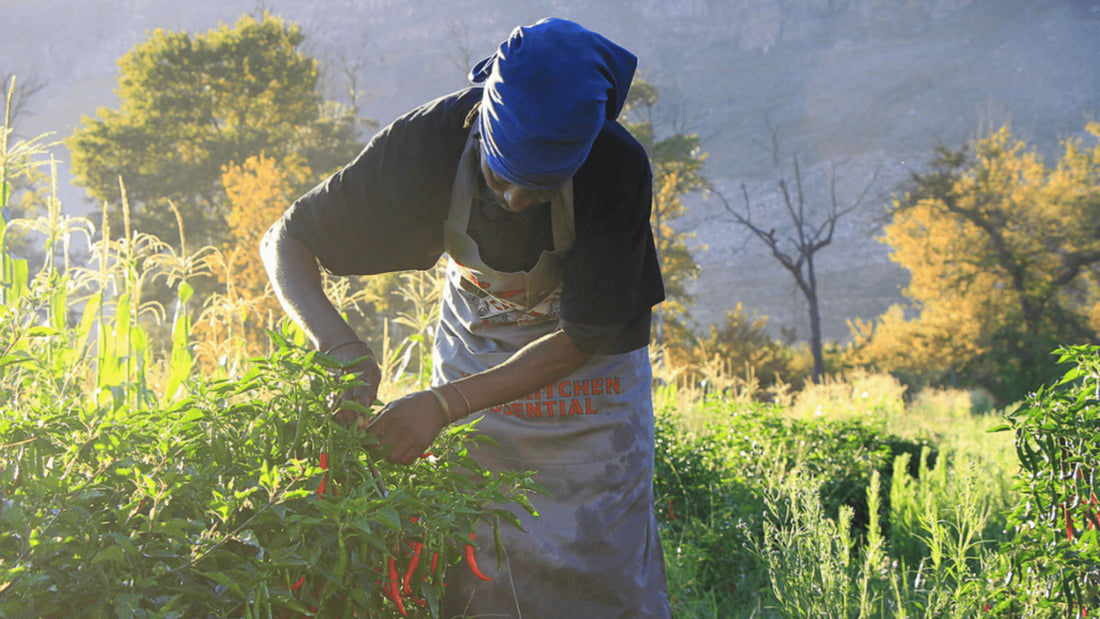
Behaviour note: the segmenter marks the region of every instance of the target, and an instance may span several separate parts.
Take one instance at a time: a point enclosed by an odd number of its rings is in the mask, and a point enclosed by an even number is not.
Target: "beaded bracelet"
[[[444,397],[437,387],[429,387],[429,391],[433,394],[440,405],[444,418],[444,425],[449,425],[452,421],[452,417],[449,405]]]

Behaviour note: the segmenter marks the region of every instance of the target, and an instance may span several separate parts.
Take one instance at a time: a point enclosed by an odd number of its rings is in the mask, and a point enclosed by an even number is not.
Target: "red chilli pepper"
[[[327,473],[322,475],[322,477],[316,493],[317,496],[321,496],[325,493],[326,485]],[[319,456],[319,465],[322,470],[327,470],[328,466],[328,460],[327,453],[321,453]],[[290,588],[291,591],[296,591],[302,587],[306,579],[306,575],[302,575],[297,582],[293,584]]]
[[[402,591],[406,594],[411,594],[411,589],[410,584],[412,575],[418,567],[419,562],[423,546],[422,542],[411,543],[405,542],[409,545],[412,555],[402,585]],[[414,524],[419,522],[419,516],[414,516],[409,519]]]
[[[435,575],[438,561],[438,552],[433,552],[430,568],[430,572],[433,576]]]
[[[321,481],[317,490],[317,496],[323,496],[326,487],[327,473],[322,476]],[[327,453],[320,453],[320,468],[323,470],[327,470],[328,466],[328,462]]]
[[[390,556],[387,561],[388,567],[388,580],[386,584],[383,588],[383,594],[394,602],[402,616],[407,615],[398,587],[399,574],[396,568],[394,557]]]
[[[473,546],[467,543],[465,550],[465,557],[469,568],[472,574],[479,579],[486,581],[492,580],[491,578],[485,575],[479,568],[476,561]],[[473,531],[470,535],[471,542],[475,539]]]
[[[417,568],[419,563],[421,553],[424,543],[418,542],[413,544],[411,551],[413,556],[411,557],[406,574],[404,578],[402,590],[405,594],[411,594],[411,588],[410,584],[413,574]]]
[[[1064,504],[1063,507],[1067,540],[1071,542],[1074,540],[1074,527],[1072,519],[1070,514],[1070,510]]]

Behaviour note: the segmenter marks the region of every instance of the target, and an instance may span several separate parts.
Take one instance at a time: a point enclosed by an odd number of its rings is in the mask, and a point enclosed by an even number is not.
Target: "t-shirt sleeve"
[[[455,172],[468,132],[463,126],[465,116],[480,97],[478,89],[468,89],[430,102],[404,115],[377,133],[353,161],[294,202],[283,216],[287,231],[311,250],[325,269],[336,275],[362,275],[432,267],[443,252],[443,223],[449,205]]]
[[[570,322],[563,319],[559,321],[559,326],[569,337],[580,350],[590,353],[608,355],[625,353],[649,345],[652,313],[649,309],[626,321],[607,325],[598,325]]]
[[[652,307],[664,299],[664,289],[649,220],[652,206],[652,173],[648,159],[640,144],[618,123],[609,123],[594,144],[585,165],[574,177],[574,217],[577,239],[563,266],[563,287],[561,309],[562,327],[583,350],[608,354],[625,352],[647,345],[649,340],[649,319]],[[618,330],[597,328],[617,326]]]

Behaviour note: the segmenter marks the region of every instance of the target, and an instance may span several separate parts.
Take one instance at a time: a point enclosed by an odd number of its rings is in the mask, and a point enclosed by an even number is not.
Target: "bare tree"
[[[819,292],[814,263],[815,254],[832,242],[837,223],[842,217],[853,212],[861,205],[877,176],[877,169],[855,200],[842,207],[838,202],[836,192],[836,165],[832,166],[829,178],[829,203],[822,220],[815,224],[810,216],[819,209],[807,208],[802,176],[797,156],[792,156],[794,191],[792,195],[780,163],[778,130],[769,124],[773,163],[779,177],[777,183],[790,224],[789,235],[784,238],[778,237],[776,227],[754,220],[752,205],[746,185],[742,181],[741,191],[745,207],[739,209],[730,204],[720,192],[716,193],[736,223],[748,229],[769,248],[773,256],[792,276],[807,302],[810,322],[810,345],[813,358],[813,381],[819,383],[824,373],[824,365]]]
[[[337,48],[334,53],[336,60],[337,69],[343,77],[343,97],[358,116],[361,112],[364,98],[364,92],[361,88],[360,77],[365,71],[367,64],[366,58],[368,43],[365,37],[359,44],[357,51],[353,54],[349,53],[344,47]]]
[[[11,124],[14,125],[21,116],[29,111],[29,102],[37,94],[46,88],[47,83],[32,76],[28,78],[21,77],[17,80],[14,72],[0,72],[0,83],[3,87],[3,92],[0,97],[10,97],[10,107],[8,111]]]
[[[462,75],[465,75],[471,68],[473,64],[474,53],[469,30],[469,26],[465,20],[459,19],[448,22],[447,27],[449,37],[454,47],[454,52],[449,58],[458,68]]]

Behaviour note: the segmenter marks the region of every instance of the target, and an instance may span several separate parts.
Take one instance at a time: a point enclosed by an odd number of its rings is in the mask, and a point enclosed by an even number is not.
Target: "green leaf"
[[[194,363],[194,356],[191,350],[189,341],[190,333],[190,319],[185,310],[181,311],[173,325],[172,346],[169,375],[166,383],[165,394],[167,398],[174,397],[180,386],[191,374]],[[187,284],[181,283],[181,287]]]
[[[181,281],[178,286],[177,291],[177,297],[180,303],[184,305],[188,302],[194,293],[194,289],[185,281]]]
[[[440,612],[440,598],[438,589],[435,584],[431,580],[424,582],[421,586],[421,592],[428,604],[432,617],[438,617]]]
[[[9,355],[0,356],[0,369],[12,365],[23,363],[32,362],[33,359],[23,354],[7,354]]]
[[[236,579],[220,571],[210,571],[208,572],[198,572],[203,576],[215,582],[216,583],[224,586],[231,591],[239,595],[242,595],[241,583]]]
[[[1076,366],[1065,373],[1063,377],[1058,381],[1057,385],[1063,385],[1067,383],[1071,382],[1075,380],[1084,374],[1080,366]]]
[[[40,326],[35,326],[29,329],[25,334],[29,337],[47,337],[59,335],[60,331],[52,327],[39,325]]]
[[[198,408],[189,408],[181,418],[179,423],[182,425],[186,425],[198,420],[204,419],[206,417],[206,413],[202,410]]]
[[[58,285],[51,296],[50,303],[50,319],[51,325],[57,334],[62,332],[67,325],[67,313],[68,300],[65,285]]]
[[[392,530],[400,532],[402,529],[401,519],[397,512],[390,505],[384,504],[379,506],[376,513],[379,518],[379,522],[388,528]]]
[[[131,333],[131,298],[129,293],[123,293],[117,298],[115,317],[115,333],[114,350],[118,356],[128,356],[130,353],[129,340]]]
[[[125,563],[125,554],[122,548],[116,545],[112,545],[100,550],[95,554],[90,562],[91,565],[96,565],[102,562],[107,561]]]
[[[98,314],[102,297],[102,292],[96,292],[87,299],[82,316],[77,332],[77,337],[74,348],[75,352],[79,355],[84,354],[85,347],[92,330],[92,324]]]
[[[9,302],[22,296],[26,289],[29,281],[29,268],[27,260],[14,258],[6,254],[2,257],[4,257],[7,267],[7,272],[3,273],[3,279],[2,284],[9,288],[9,292],[6,296]]]

